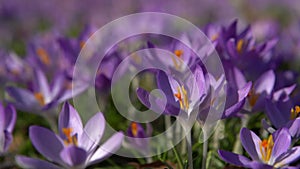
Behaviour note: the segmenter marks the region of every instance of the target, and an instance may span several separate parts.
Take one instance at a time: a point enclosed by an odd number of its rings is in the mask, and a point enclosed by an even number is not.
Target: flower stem
[[[203,132],[203,140],[204,140],[203,144],[203,148],[202,152],[203,150],[202,165],[202,169],[206,169],[206,163],[208,148],[208,138],[207,138],[208,136],[206,131],[204,129]]]
[[[48,112],[46,112],[44,116],[44,117],[48,122],[52,130],[52,131],[57,132],[58,132],[58,130],[55,116],[52,114]]]
[[[233,152],[238,154],[242,154],[242,148],[240,138],[239,132],[236,136],[236,140],[234,144]],[[246,127],[247,127],[247,125],[249,121],[249,117],[250,116],[246,115],[241,119],[241,128]]]
[[[191,131],[189,131],[186,138],[187,142],[188,157],[188,161],[189,167],[191,169],[193,169],[193,157],[192,152],[193,154],[192,149],[192,140]]]

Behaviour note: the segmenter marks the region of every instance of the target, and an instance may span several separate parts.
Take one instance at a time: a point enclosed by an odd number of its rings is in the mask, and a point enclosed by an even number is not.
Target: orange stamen
[[[217,33],[215,34],[211,37],[211,40],[214,41],[218,39],[219,35]]]
[[[45,106],[45,100],[43,94],[40,92],[36,92],[38,93],[34,93],[34,96],[39,103],[39,104],[43,106],[44,104]]]
[[[181,57],[183,54],[183,50],[175,50],[174,53],[178,58],[182,58]]]
[[[69,145],[72,144],[77,146],[77,136],[75,135],[71,136],[71,134],[73,131],[73,129],[71,128],[62,128],[62,130],[63,134],[67,137],[66,138],[64,141],[65,145]]]
[[[134,137],[138,136],[137,135],[138,130],[138,126],[137,123],[133,122],[131,124],[131,130]]]
[[[239,53],[243,52],[242,51],[243,43],[244,45],[244,41],[245,40],[242,39],[238,40],[236,47],[236,49],[238,52]]]
[[[300,110],[300,106],[295,106],[295,108],[292,108],[290,112],[291,112],[290,118],[291,120],[295,119],[299,116]]]
[[[47,51],[42,48],[38,48],[37,51],[36,50],[38,56],[42,62],[43,63],[46,65],[50,65],[50,59],[48,54]]]
[[[274,144],[272,135],[270,135],[268,139],[263,139],[265,140],[261,141],[259,145],[260,145],[260,151],[262,158],[263,161],[267,163],[268,163],[271,157],[272,151]]]

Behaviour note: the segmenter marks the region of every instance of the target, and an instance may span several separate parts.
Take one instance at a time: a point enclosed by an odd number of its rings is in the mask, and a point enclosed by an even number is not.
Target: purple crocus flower
[[[299,115],[300,111],[300,107],[298,106],[293,107],[293,104],[291,100],[286,101],[282,101],[272,102],[269,98],[266,102],[266,114],[268,118],[271,122],[273,126],[277,129],[284,127],[288,128],[291,135],[296,140],[300,138],[300,119]],[[274,131],[275,129],[264,120],[262,121],[263,125],[266,130],[270,132]]]
[[[220,27],[213,25],[208,25],[206,29],[206,33],[211,40],[216,46],[218,53],[223,61],[229,62],[234,65],[240,69],[245,71],[244,73],[248,80],[255,80],[262,73],[272,68],[273,64],[271,58],[273,50],[278,40],[275,38],[259,43],[256,42],[254,36],[253,38],[251,27],[249,26],[244,29],[238,34],[237,20],[235,20],[227,27]]]
[[[77,58],[79,55],[80,51],[84,46],[86,42],[92,35],[96,30],[96,28],[90,25],[89,25],[84,28],[84,29],[76,39],[74,38],[68,38],[64,37],[58,38],[58,41],[59,45],[63,52],[65,56],[70,62],[73,66],[76,62]]]
[[[48,81],[44,73],[40,70],[36,70],[34,74],[33,85],[31,90],[12,86],[6,88],[6,90],[13,99],[12,103],[14,104],[16,108],[27,112],[36,113],[40,113],[47,110],[54,108],[59,104],[69,99],[85,90],[89,86],[86,84],[84,82],[82,86],[72,86],[72,80],[67,78],[64,73],[58,74],[53,80],[51,84]]]
[[[152,133],[152,128],[151,124],[147,123],[146,128],[147,126],[146,131],[144,129],[142,125],[138,123],[134,122],[132,122],[129,127],[127,131],[127,135],[130,136],[127,138],[128,144],[129,142],[129,147],[135,149],[141,153],[141,154],[146,155],[149,153],[150,149],[150,145],[149,140],[147,137],[151,137]]]
[[[24,83],[28,81],[32,76],[32,70],[28,63],[24,60],[18,56],[14,53],[7,53],[9,54],[5,54],[3,60],[4,60],[4,64],[3,66],[5,74],[0,75],[1,76],[5,76],[5,78],[6,80],[15,82]]]
[[[285,168],[289,168],[288,165],[293,162],[300,158],[300,146],[295,146],[297,147],[290,148],[291,144],[291,137],[289,134],[287,129],[278,130],[278,131],[268,137],[268,139],[261,140],[255,133],[246,128],[242,128],[240,134],[240,138],[243,146],[251,158],[251,160],[244,156],[230,152],[222,150],[218,151],[220,158],[229,163],[234,165],[248,168],[261,169]]]
[[[34,146],[48,161],[22,156],[17,156],[16,160],[19,165],[26,168],[84,168],[92,164],[100,162],[107,158],[119,149],[122,143],[124,136],[122,132],[119,132],[110,137],[106,142],[99,146],[98,145],[104,133],[105,127],[105,121],[104,116],[100,112],[96,114],[86,123],[85,127],[83,127],[80,116],[74,108],[69,104],[65,103],[59,117],[59,135],[43,127],[35,126],[31,126],[29,130],[29,136]]]
[[[243,107],[246,102],[247,98],[252,87],[252,82],[247,82],[246,79],[241,71],[237,68],[233,66],[234,67],[225,67],[226,71],[226,78],[228,83],[227,86],[226,91],[227,91],[226,95],[226,99],[225,110],[223,114],[222,118],[226,118],[231,117],[240,116],[240,111]],[[217,88],[217,86],[213,86],[213,88]],[[219,85],[221,84],[219,83],[215,83]],[[218,97],[215,93],[215,97]]]
[[[0,103],[0,155],[8,150],[9,147],[13,139],[12,132],[14,128],[16,120],[16,112],[15,108],[11,105],[10,104],[5,107],[4,107],[2,103]]]
[[[34,67],[44,71],[46,75],[52,77],[58,72],[68,71],[71,67],[72,65],[67,59],[65,55],[64,56],[59,46],[59,45],[56,40],[57,34],[56,36],[57,33],[53,32],[55,33],[50,33],[42,36],[38,36],[30,43],[29,44],[27,50],[28,54],[26,58],[29,64]]]
[[[137,88],[137,94],[140,100],[143,104],[149,108],[152,106],[154,112],[161,112],[166,115],[177,116],[182,112],[181,116],[188,117],[194,109],[202,100],[205,94],[206,90],[206,84],[204,74],[201,68],[199,66],[194,72],[193,76],[186,79],[180,79],[182,80],[177,79],[170,75],[168,75],[164,72],[159,70],[156,75],[156,82],[159,89],[161,89],[166,96],[166,105],[164,109],[164,103],[160,98],[156,98],[148,93],[149,92],[141,88]],[[155,105],[151,105],[150,100],[154,100]],[[192,78],[195,77],[195,79]]]
[[[272,93],[274,88],[275,82],[275,78],[276,80],[275,74],[273,70],[270,70],[264,73],[254,82],[253,87],[249,93],[248,98],[248,102],[245,108],[247,110],[251,112],[256,112],[264,110],[264,106],[265,102],[266,99],[272,97]]]

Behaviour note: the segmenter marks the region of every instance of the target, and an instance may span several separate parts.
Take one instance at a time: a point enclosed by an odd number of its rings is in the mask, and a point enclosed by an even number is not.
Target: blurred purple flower
[[[77,95],[86,89],[87,89],[88,85],[87,83],[83,83],[79,86],[73,86],[72,79],[68,79],[64,73],[59,74],[52,80],[52,84],[48,82],[47,78],[43,72],[39,70],[35,70],[32,88],[31,90],[12,86],[6,88],[7,93],[13,98],[12,102],[16,107],[18,109],[31,113],[36,113],[42,115],[42,112],[55,108],[61,103]]]
[[[277,38],[273,38],[269,40],[265,40],[264,42],[257,43],[252,34],[252,31],[250,26],[247,27],[238,34],[237,19],[227,27],[219,27],[215,25],[208,25],[205,30],[207,35],[216,46],[216,49],[221,58],[223,62],[228,62],[231,64],[244,71],[244,73],[247,79],[252,81],[256,79],[262,73],[274,67],[273,63],[271,58],[273,50],[277,42]]]
[[[3,61],[3,62],[0,63],[1,67],[0,68],[0,77],[1,81],[6,82],[15,82],[23,84],[29,81],[32,76],[32,70],[29,64],[23,59],[18,56],[14,53],[13,52],[9,53],[2,52],[1,54],[0,52],[0,56]]]
[[[0,155],[8,150],[9,147],[13,139],[12,132],[14,128],[17,116],[15,108],[11,105],[7,105],[5,108],[1,102],[0,104]]]
[[[300,146],[295,146],[297,147],[290,148],[291,144],[291,137],[286,129],[279,130],[272,135],[270,135],[268,139],[261,140],[255,133],[251,131],[246,128],[242,128],[240,134],[240,138],[243,146],[251,158],[251,160],[244,156],[230,152],[222,150],[218,151],[220,157],[225,161],[231,164],[238,166],[249,168],[262,169],[283,168],[288,167],[289,164],[299,159],[300,155]]]
[[[99,143],[104,133],[106,123],[104,117],[100,112],[94,115],[86,124],[84,128],[80,117],[76,110],[69,104],[65,102],[59,117],[59,133],[58,135],[45,128],[37,126],[31,126],[29,130],[29,136],[34,146],[37,150],[40,153],[51,162],[22,156],[16,156],[16,160],[19,165],[26,168],[73,168],[84,168],[90,165],[103,161],[119,149],[122,143],[124,137],[123,133],[119,132],[110,137],[106,142],[99,146]]]

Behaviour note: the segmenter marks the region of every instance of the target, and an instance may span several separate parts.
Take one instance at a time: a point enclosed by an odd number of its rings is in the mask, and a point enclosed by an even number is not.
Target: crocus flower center
[[[215,34],[211,37],[211,41],[214,41],[218,39],[219,35],[217,32],[216,34]]]
[[[65,141],[64,139],[64,144],[67,145],[73,145],[77,146],[78,144],[77,140],[77,136],[76,134],[72,136],[71,134],[73,130],[72,128],[62,128],[62,131],[63,133],[66,137]]]
[[[131,124],[131,131],[134,137],[136,137],[138,132],[138,128],[137,123],[133,122]]]
[[[268,163],[270,159],[272,152],[272,151],[274,144],[272,135],[271,134],[267,140],[265,139],[262,141],[261,141],[259,145],[260,147],[261,159],[262,157],[263,162]]]
[[[82,49],[84,47],[85,43],[85,41],[81,41],[80,44],[80,48]]]
[[[181,57],[183,54],[183,50],[175,50],[174,53],[178,58],[182,58]]]
[[[189,103],[187,91],[185,90],[184,86],[179,87],[177,89],[177,93],[174,94],[174,95],[178,100],[180,104],[180,108],[183,110],[188,111],[189,107]]]
[[[251,89],[248,95],[249,103],[252,107],[255,105],[259,97],[259,94],[256,94],[254,90],[255,89]]]
[[[183,54],[183,50],[175,50],[174,52],[175,56],[179,59],[177,59],[172,56],[172,60],[174,65],[177,70],[179,70],[181,67],[182,63],[181,58]]]
[[[242,51],[243,46],[244,42],[244,41],[245,40],[242,39],[238,40],[238,41],[236,45],[236,49],[238,53],[241,53]]]
[[[50,65],[50,59],[48,53],[42,48],[38,48],[37,51],[36,50],[38,56],[42,63],[46,65]]]
[[[291,111],[290,119],[292,120],[295,119],[299,116],[300,110],[300,106],[295,106],[295,108],[292,108]]]
[[[45,100],[43,94],[41,92],[37,92],[33,94],[35,95],[34,96],[41,106],[44,106],[45,104]]]
[[[17,69],[13,69],[12,68],[11,73],[16,76],[20,75],[20,71]]]

